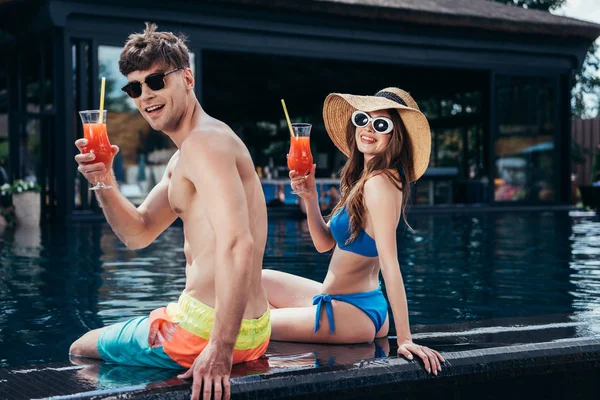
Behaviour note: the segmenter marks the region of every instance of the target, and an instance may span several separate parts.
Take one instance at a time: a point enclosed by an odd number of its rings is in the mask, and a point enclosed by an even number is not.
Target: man
[[[266,205],[260,182],[247,148],[228,126],[206,114],[194,94],[194,77],[189,65],[189,53],[183,39],[168,32],[158,32],[154,24],[147,24],[144,33],[130,35],[119,61],[120,70],[129,82],[123,89],[135,102],[138,109],[153,129],[164,132],[179,148],[171,159],[163,177],[137,209],[119,192],[110,166],[94,162],[94,154],[78,154],[75,158],[79,165],[79,171],[91,182],[99,178],[112,183],[113,189],[97,190],[96,194],[109,223],[118,237],[132,250],[146,247],[179,217],[183,222],[185,239],[186,273],[185,289],[178,302],[152,312],[149,317],[142,317],[88,332],[71,346],[71,355],[98,358],[124,364],[173,368],[192,367],[181,378],[193,378],[192,399],[198,399],[201,389],[206,400],[214,392],[214,399],[230,398],[229,376],[232,364],[257,359],[266,351],[270,336],[269,310],[266,295],[261,285],[261,271],[267,233]],[[81,151],[86,144],[84,138],[74,142]],[[114,155],[119,149],[113,146]]]
[[[321,192],[321,197],[320,206],[322,213],[327,215],[331,213],[340,200],[341,196],[339,189],[336,185],[329,185],[328,190]]]

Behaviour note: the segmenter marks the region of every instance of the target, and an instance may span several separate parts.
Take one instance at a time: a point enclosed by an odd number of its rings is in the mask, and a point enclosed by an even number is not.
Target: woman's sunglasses
[[[385,117],[378,117],[372,118],[365,112],[357,110],[352,115],[352,123],[357,127],[362,128],[366,126],[370,123],[372,123],[373,128],[377,133],[382,134],[389,134],[393,129],[393,122],[389,118]]]
[[[151,90],[156,91],[163,89],[165,86],[164,78],[168,75],[185,68],[179,67],[168,72],[156,73],[148,75],[143,82],[133,81],[135,82],[130,82],[121,88],[129,97],[133,98],[137,98],[141,96],[142,92],[142,84],[145,83]]]

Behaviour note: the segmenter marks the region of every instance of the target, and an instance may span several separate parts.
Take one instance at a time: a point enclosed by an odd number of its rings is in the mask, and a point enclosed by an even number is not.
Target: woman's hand
[[[315,178],[315,174],[316,164],[313,164],[309,173],[305,176],[298,173],[294,170],[289,171],[289,176],[291,180],[291,184],[292,190],[298,194],[301,198],[305,200],[309,200],[317,197],[317,192]]]
[[[409,360],[413,360],[413,354],[414,354],[421,358],[428,373],[432,373],[436,376],[441,370],[441,363],[445,362],[444,358],[436,351],[428,348],[428,347],[415,344],[410,340],[404,340],[398,339],[398,354],[401,354]]]

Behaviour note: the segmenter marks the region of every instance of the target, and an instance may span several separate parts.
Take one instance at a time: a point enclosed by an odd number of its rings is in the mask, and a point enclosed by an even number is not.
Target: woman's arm
[[[292,188],[295,192],[303,188],[307,191],[298,194],[305,203],[307,219],[310,233],[314,244],[317,251],[322,253],[330,250],[336,245],[329,227],[325,222],[321,214],[315,180],[315,172],[316,164],[314,164],[309,174],[305,179],[294,171],[290,171],[289,175],[291,180]]]
[[[385,175],[381,174],[371,178],[365,183],[364,194],[366,208],[372,222],[381,271],[383,276],[388,297],[394,317],[399,349],[398,353],[412,360],[412,352],[422,359],[428,372],[432,372],[437,375],[437,371],[441,370],[440,363],[443,359],[438,353],[426,347],[416,345],[412,342],[408,314],[407,300],[403,280],[401,275],[397,252],[396,232],[400,214],[401,195]]]

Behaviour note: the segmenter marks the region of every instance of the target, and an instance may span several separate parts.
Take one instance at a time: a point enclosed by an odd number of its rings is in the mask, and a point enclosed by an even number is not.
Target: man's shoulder
[[[225,124],[225,127],[219,127],[195,128],[190,134],[182,143],[180,148],[180,152],[183,157],[190,153],[197,155],[210,154],[218,153],[218,154],[231,152],[232,146],[235,141],[235,134]]]
[[[238,147],[233,139],[229,135],[224,132],[214,131],[203,131],[195,132],[183,141],[180,147],[180,158],[182,167],[191,174],[197,174],[199,162],[203,165],[202,170],[207,171],[217,169],[226,169],[231,165],[236,164],[239,152],[236,150]]]

